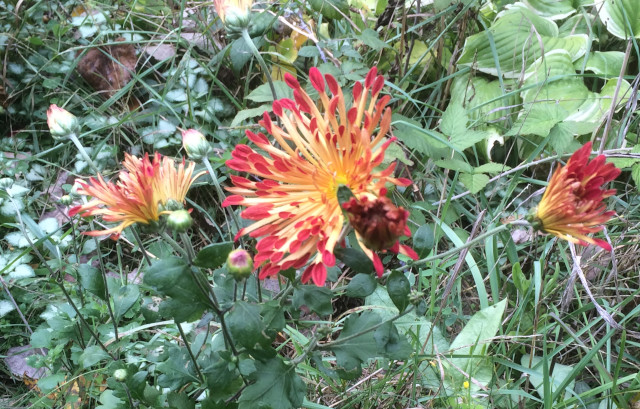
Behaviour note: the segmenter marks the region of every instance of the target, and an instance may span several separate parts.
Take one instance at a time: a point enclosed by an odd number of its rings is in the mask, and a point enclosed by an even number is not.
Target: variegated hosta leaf
[[[631,37],[640,38],[640,6],[637,0],[599,0],[598,7],[600,9],[599,16],[605,25],[610,33],[619,38],[626,39]]]
[[[584,71],[590,71],[601,77],[608,78],[619,77],[622,67],[624,58],[624,53],[619,51],[613,51],[601,52],[597,51],[590,54],[584,66]],[[581,60],[573,64],[578,72],[581,70],[584,62]]]
[[[555,50],[546,54],[544,58],[538,59],[526,72],[521,96],[523,100],[523,111],[520,115],[517,122],[512,131],[516,130],[516,125],[520,125],[524,130],[517,133],[529,133],[545,137],[548,131],[536,132],[536,123],[540,124],[545,117],[550,119],[549,127],[561,122],[569,126],[574,135],[580,135],[593,132],[605,118],[611,106],[612,99],[618,79],[611,79],[603,88],[600,93],[591,92],[584,83],[581,77],[577,76],[569,53],[563,50]],[[627,82],[623,80],[619,95],[619,104],[625,102],[628,97],[630,86]]]
[[[560,37],[557,25],[552,21],[536,14],[521,3],[516,3],[498,15],[497,19],[488,30],[471,36],[466,39],[464,49],[457,64],[471,66],[483,72],[496,75],[500,72],[505,78],[517,78],[537,59],[547,52],[557,49],[563,49],[568,52],[572,60],[576,60],[586,53],[588,37],[582,34]],[[496,66],[496,53],[500,69]],[[491,44],[492,40],[495,47],[495,54]]]
[[[573,7],[572,0],[524,0],[524,3],[538,15],[549,18],[553,20],[558,20],[563,19],[575,13],[576,9]]]

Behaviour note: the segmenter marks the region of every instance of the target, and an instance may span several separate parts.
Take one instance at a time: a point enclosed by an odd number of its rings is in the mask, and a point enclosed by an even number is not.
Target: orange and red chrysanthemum
[[[87,181],[79,181],[81,188],[77,192],[82,195],[93,196],[92,200],[83,205],[73,207],[69,212],[71,216],[78,214],[84,217],[100,215],[105,222],[120,222],[118,226],[100,231],[89,231],[87,235],[95,236],[112,234],[119,235],[124,228],[136,223],[148,224],[158,221],[164,210],[158,206],[164,207],[172,201],[182,204],[185,200],[186,193],[195,179],[202,174],[193,175],[195,164],[182,162],[176,167],[174,160],[156,153],[151,161],[147,153],[142,159],[125,153],[123,164],[124,169],[120,171],[118,183],[106,182],[101,175]]]
[[[581,245],[594,244],[611,251],[611,246],[604,240],[590,237],[586,235],[603,230],[602,224],[606,223],[616,212],[606,210],[604,199],[615,194],[615,189],[604,189],[603,185],[615,179],[621,172],[613,163],[605,163],[605,155],[600,155],[590,161],[589,160],[592,145],[590,141],[573,154],[565,166],[559,167],[553,175],[536,210],[534,217],[534,226],[547,233],[552,234],[568,241]]]
[[[273,111],[283,125],[275,125],[265,111],[261,124],[273,138],[273,143],[264,134],[247,131],[247,136],[259,149],[261,153],[246,145],[237,145],[227,166],[248,176],[231,176],[234,187],[226,188],[233,194],[224,201],[223,206],[240,205],[247,207],[240,215],[256,222],[238,232],[238,236],[247,234],[259,239],[254,260],[261,267],[260,278],[276,274],[283,269],[307,267],[302,276],[303,283],[312,279],[316,285],[324,285],[328,268],[335,264],[334,248],[341,238],[345,221],[337,193],[341,186],[348,186],[357,201],[372,203],[381,200],[393,216],[398,216],[397,226],[391,229],[396,234],[391,245],[370,247],[373,237],[363,238],[366,230],[356,228],[356,236],[362,249],[373,261],[378,275],[382,274],[382,263],[374,251],[387,249],[417,258],[416,253],[409,247],[398,243],[398,228],[409,237],[410,232],[406,225],[407,212],[397,208],[384,196],[386,183],[407,186],[412,182],[408,179],[392,177],[395,163],[382,170],[375,169],[382,163],[386,149],[396,138],[385,138],[391,123],[391,109],[385,108],[390,99],[389,95],[378,98],[384,83],[383,77],[373,67],[363,83],[357,82],[353,88],[353,105],[347,110],[343,93],[335,78],[330,75],[323,76],[317,68],[311,68],[309,75],[311,84],[318,93],[318,104],[307,94],[293,76],[286,74],[285,81],[293,90],[294,100],[282,99],[274,102]],[[381,207],[367,205],[357,209],[361,219],[373,219],[365,213],[377,210]],[[380,224],[387,222],[385,216],[374,219]],[[346,204],[346,210],[353,210],[358,206]]]

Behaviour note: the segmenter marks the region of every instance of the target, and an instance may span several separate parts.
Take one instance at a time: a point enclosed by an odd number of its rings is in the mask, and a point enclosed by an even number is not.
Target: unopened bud
[[[252,0],[214,0],[214,5],[219,16],[225,26],[228,35],[233,36],[237,35],[249,26],[251,15],[251,10]]]
[[[167,219],[167,225],[174,231],[179,233],[187,231],[191,227],[193,223],[193,219],[188,211],[183,209],[171,212]]]
[[[211,146],[210,145],[202,133],[194,129],[189,129],[182,132],[182,138],[183,146],[189,157],[194,160],[200,160],[208,155],[211,150]]]
[[[73,198],[69,195],[63,195],[60,199],[59,201],[61,205],[66,206],[68,206],[72,204],[73,202]]]
[[[126,370],[127,369],[118,369],[114,371],[113,375],[114,377],[117,381],[122,382],[126,380],[128,374]]]
[[[227,269],[232,277],[237,281],[241,281],[249,276],[253,270],[253,261],[250,255],[246,250],[242,249],[237,249],[231,252],[230,252],[227,258]]]
[[[47,122],[51,134],[54,139],[64,138],[76,132],[79,126],[77,118],[72,114],[52,103],[47,111]]]

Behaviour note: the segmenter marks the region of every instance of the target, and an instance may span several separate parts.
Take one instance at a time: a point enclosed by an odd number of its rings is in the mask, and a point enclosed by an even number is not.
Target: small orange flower
[[[602,225],[615,215],[615,211],[606,211],[606,205],[602,200],[615,194],[615,189],[603,189],[602,186],[613,180],[620,174],[621,170],[611,163],[605,163],[605,155],[600,155],[589,161],[592,144],[590,141],[573,154],[565,166],[559,167],[553,175],[547,187],[535,213],[533,223],[534,227],[546,233],[552,234],[568,241],[582,245],[595,244],[610,252],[611,246],[604,240],[596,239],[586,235],[603,230]]]
[[[314,102],[292,75],[285,73],[285,81],[293,91],[295,100],[281,99],[273,103],[273,113],[279,117],[283,127],[276,125],[265,111],[261,124],[273,138],[275,143],[261,133],[246,132],[247,136],[264,153],[259,153],[247,145],[237,145],[226,165],[234,170],[247,173],[250,177],[230,176],[235,187],[226,188],[233,194],[224,201],[223,206],[236,205],[246,206],[241,216],[256,222],[238,232],[238,236],[247,234],[260,239],[257,244],[256,265],[261,267],[259,277],[264,278],[290,268],[301,268],[308,264],[302,276],[302,282],[312,281],[319,286],[324,285],[327,273],[326,268],[335,265],[334,247],[341,240],[345,220],[338,197],[338,189],[344,184],[359,201],[369,200],[375,203],[379,200],[388,205],[393,206],[389,200],[383,200],[386,182],[407,187],[412,181],[402,178],[392,178],[395,163],[383,170],[375,169],[383,162],[385,151],[395,138],[385,139],[391,123],[391,109],[386,108],[390,96],[378,98],[385,81],[374,67],[365,78],[364,85],[358,81],[353,88],[353,105],[347,110],[342,90],[332,75],[323,76],[317,68],[311,68],[309,75],[312,86],[318,92],[319,102]],[[356,226],[356,236],[364,252],[373,260],[378,274],[382,274],[382,263],[374,251],[386,249],[383,245],[367,246],[371,244]],[[385,246],[393,241],[389,249],[417,259],[417,254],[410,248],[397,242],[397,228],[391,228],[395,240],[385,240]],[[380,219],[376,229],[385,230],[386,219]],[[402,212],[400,224],[406,223],[406,215]],[[409,230],[402,228],[402,232],[409,236]]]
[[[84,234],[95,236],[114,234],[119,235],[123,229],[135,223],[149,224],[158,221],[161,214],[169,213],[164,207],[184,203],[186,194],[194,180],[205,172],[193,176],[195,164],[190,162],[187,166],[184,161],[176,168],[174,160],[156,153],[152,161],[147,153],[142,159],[126,154],[123,163],[124,169],[120,171],[118,183],[106,182],[101,175],[91,179],[87,182],[79,181],[81,188],[77,193],[94,197],[91,201],[83,205],[73,207],[69,212],[71,216],[79,214],[83,217],[102,215],[103,220],[107,222],[121,222],[117,226],[101,231],[91,231]]]
[[[214,0],[214,6],[219,17],[224,24],[235,26],[237,25],[244,26],[248,25],[249,18],[253,0]]]

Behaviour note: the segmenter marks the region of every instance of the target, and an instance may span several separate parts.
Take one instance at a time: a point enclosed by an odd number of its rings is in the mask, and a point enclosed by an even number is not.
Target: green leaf
[[[237,301],[228,313],[226,319],[227,325],[235,342],[240,345],[250,350],[266,350],[270,348],[271,339],[265,333],[266,328],[260,316],[260,306],[243,301]]]
[[[444,113],[443,113],[441,122],[439,127],[441,132],[446,135],[451,136],[465,133],[467,129],[468,116],[465,109],[461,103],[449,103]]]
[[[124,402],[123,400],[116,396],[114,390],[108,389],[103,391],[99,398],[101,404],[97,405],[95,409],[122,409],[126,406],[123,406]]]
[[[619,76],[622,69],[624,57],[624,53],[619,51],[609,51],[603,52],[597,51],[589,54],[586,64],[584,68],[586,71],[590,71],[605,78],[614,78]],[[582,63],[580,60],[573,64],[578,69],[582,68]]]
[[[530,285],[530,281],[525,276],[521,268],[520,263],[515,263],[512,268],[512,277],[515,285],[521,295],[525,295]]]
[[[486,185],[490,182],[490,178],[484,174],[460,174],[459,180],[473,195],[479,192],[484,189]]]
[[[377,281],[374,275],[370,274],[365,274],[361,273],[353,277],[347,286],[345,294],[349,297],[361,298],[365,298],[374,292],[377,286]],[[414,244],[415,242],[415,237],[414,239]],[[415,243],[414,245],[414,250],[415,248]]]
[[[195,409],[195,401],[192,401],[187,395],[183,393],[169,392],[167,395],[167,399],[170,409]]]
[[[349,3],[345,0],[310,0],[309,3],[314,10],[321,13],[325,17],[329,19],[339,20],[344,18],[344,15],[349,15]]]
[[[370,28],[367,28],[362,31],[363,32],[355,37],[360,40],[367,46],[376,51],[381,50],[385,48],[393,48],[384,41],[380,40],[378,33]]]
[[[640,187],[640,164],[636,164],[632,166],[631,171],[631,175],[636,185],[636,189]]]
[[[247,99],[258,103],[265,102],[273,102],[274,100],[269,84],[266,83],[259,86],[253,90],[250,94],[245,97]],[[293,99],[293,90],[283,81],[272,81],[277,94],[278,99],[282,98],[286,98]]]
[[[99,269],[93,267],[88,264],[80,264],[78,268],[78,272],[80,280],[80,283],[83,288],[97,296],[102,300],[106,300],[106,293],[104,285],[104,281]]]
[[[256,371],[251,378],[253,382],[243,390],[239,400],[239,409],[289,409],[298,408],[302,405],[307,388],[305,382],[296,374],[295,366],[285,364],[281,357],[276,357],[265,362],[256,361]]]
[[[496,174],[501,173],[507,171],[512,168],[503,164],[490,162],[477,167],[472,171],[475,173],[481,173]]]
[[[84,369],[89,368],[97,363],[110,358],[108,354],[100,347],[95,345],[85,348],[79,358],[79,363],[83,370]]]
[[[374,338],[377,344],[379,350],[383,356],[389,359],[400,360],[406,360],[412,352],[413,349],[407,340],[405,336],[401,336],[398,332],[398,330],[394,324],[389,321],[374,331]]]
[[[348,267],[357,273],[370,274],[374,271],[373,263],[362,250],[353,248],[348,248],[336,247],[334,250],[334,255]]]
[[[482,358],[486,356],[486,351],[491,338],[495,337],[500,327],[506,303],[505,299],[474,314],[451,344],[450,349],[455,355],[460,356],[468,355],[473,357],[457,358],[452,358],[451,362],[456,368],[460,368],[485,387],[490,384],[493,374],[493,368],[489,360]],[[451,370],[453,376],[449,386],[454,388],[468,380],[460,371]],[[471,381],[470,386],[471,393],[476,393],[482,388]]]
[[[360,376],[362,370],[361,365],[377,355],[378,349],[377,344],[373,336],[373,332],[370,331],[350,339],[340,344],[329,348],[335,353],[338,367],[337,372],[342,379],[354,379]],[[380,323],[380,316],[372,311],[366,311],[360,314],[352,314],[346,319],[338,340],[344,339],[355,335]]]
[[[193,263],[196,266],[204,268],[215,269],[221,266],[226,260],[229,254],[233,249],[233,242],[223,242],[210,244],[199,251]]]
[[[435,238],[434,235],[434,224],[424,224],[419,227],[413,236],[413,243],[412,247],[421,258],[425,257],[433,250]]]
[[[619,38],[626,39],[631,37],[640,38],[640,9],[636,0],[604,0],[604,5],[599,11],[598,15],[605,25],[610,33]]]
[[[210,393],[209,396],[217,400],[225,400],[236,394],[238,390],[242,387],[243,383],[242,379],[234,364],[225,359],[217,352],[213,352],[210,356],[203,359],[205,363],[202,366],[202,371],[205,376]],[[243,362],[244,360],[239,361]]]
[[[175,391],[179,389],[188,383],[194,382],[199,383],[195,369],[186,349],[175,346],[164,345],[168,350],[168,359],[162,362],[157,365],[157,372],[161,374],[157,378],[159,387],[168,388]]]
[[[259,116],[262,116],[265,111],[270,112],[272,109],[272,104],[263,104],[258,107],[254,108],[247,109],[239,111],[231,122],[230,127],[235,127],[239,125],[246,120]]]
[[[299,309],[301,306],[305,305],[312,311],[316,313],[320,316],[330,315],[333,312],[332,299],[333,292],[329,289],[324,287],[318,287],[314,285],[299,285],[294,290],[292,302],[295,309]]]
[[[407,148],[415,150],[420,153],[428,155],[432,157],[443,156],[451,145],[448,141],[447,137],[436,131],[424,129],[418,122],[398,114],[394,114],[392,117],[393,135],[397,137]]]
[[[182,322],[199,318],[204,311],[208,306],[208,299],[193,278],[194,275],[200,279],[204,285],[208,285],[205,278],[200,271],[196,271],[190,272],[190,267],[182,258],[170,257],[172,258],[162,259],[155,262],[150,266],[144,275],[143,282],[154,289],[161,294],[171,297],[162,302],[159,308],[159,312],[164,315],[173,317],[178,322]]]
[[[552,20],[561,20],[577,12],[572,3],[572,0],[524,0],[525,3],[539,15],[543,17],[549,18]]]
[[[387,291],[391,299],[400,312],[404,311],[409,304],[410,284],[404,273],[397,271],[392,272],[387,281]]]
[[[113,302],[114,314],[117,321],[136,303],[140,296],[138,286],[133,284],[129,284],[122,287],[117,290],[113,295]]]
[[[557,25],[552,21],[539,16],[520,3],[512,6],[504,11],[491,26],[489,30],[467,37],[462,55],[458,61],[458,65],[473,66],[480,71],[493,75],[497,75],[499,71],[505,78],[518,78],[529,65],[539,58],[553,50],[561,49],[566,51],[570,56],[571,60],[575,61],[586,53],[588,45],[588,35],[571,35],[564,37],[560,37]],[[500,70],[496,67],[495,54],[490,44],[495,45]]]
[[[544,361],[542,357],[534,356],[533,357],[529,354],[524,354],[521,358],[521,365],[526,368],[532,368],[528,375],[531,383],[542,396],[544,395],[543,388],[544,379],[543,370],[543,365],[552,363],[549,361]],[[548,380],[551,386],[551,393],[554,393],[556,390],[571,373],[574,367],[565,365],[555,362],[552,369],[551,376]],[[567,400],[572,394],[568,391],[574,390],[575,380],[571,380],[566,388],[567,390],[565,397]]]
[[[438,160],[434,162],[435,165],[442,168],[449,169],[455,171],[471,173],[473,170],[472,166],[465,162],[461,160],[455,159],[445,159],[443,160]]]

